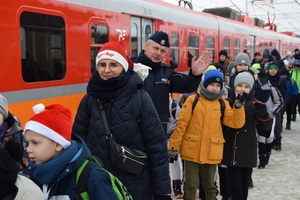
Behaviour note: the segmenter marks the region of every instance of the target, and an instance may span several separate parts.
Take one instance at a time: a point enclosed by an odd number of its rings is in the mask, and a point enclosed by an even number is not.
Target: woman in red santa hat
[[[128,57],[126,51],[121,43],[112,41],[105,44],[100,49],[96,58],[96,69],[87,85],[87,93],[83,98],[79,106],[73,127],[73,133],[79,134],[87,143],[89,148],[93,154],[99,157],[104,163],[105,167],[121,180],[136,200],[166,199],[170,199],[171,188],[169,172],[169,159],[165,134],[156,110],[150,97],[142,88],[143,80],[147,75],[150,68],[140,64],[134,64]],[[101,111],[100,106],[103,106],[108,123],[109,129],[115,142],[122,145],[145,152],[148,157],[144,169],[141,174],[137,175],[128,173],[116,168],[111,161],[110,153],[107,146],[106,133]]]

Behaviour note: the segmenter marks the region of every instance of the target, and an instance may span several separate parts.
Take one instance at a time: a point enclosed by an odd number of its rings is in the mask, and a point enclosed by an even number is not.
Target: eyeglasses
[[[110,63],[103,62],[99,62],[97,66],[99,70],[103,71],[107,70],[106,69],[107,66],[111,72],[116,72],[121,65],[119,63],[115,62],[108,62]]]

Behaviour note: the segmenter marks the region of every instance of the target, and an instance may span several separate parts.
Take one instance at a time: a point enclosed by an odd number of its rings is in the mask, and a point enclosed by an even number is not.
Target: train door
[[[250,35],[250,57],[253,58],[254,57],[255,47],[256,41],[256,37],[254,35]]]
[[[130,55],[131,57],[138,56],[138,55],[141,51],[142,50],[145,43],[153,33],[153,21],[150,19],[143,18],[137,17],[131,17],[131,51]]]

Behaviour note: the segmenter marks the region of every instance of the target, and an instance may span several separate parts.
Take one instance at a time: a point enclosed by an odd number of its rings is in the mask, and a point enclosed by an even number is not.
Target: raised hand
[[[192,63],[191,67],[193,75],[198,76],[202,74],[207,68],[212,61],[212,52],[210,51],[205,51],[196,61],[196,57],[193,57],[192,59]]]

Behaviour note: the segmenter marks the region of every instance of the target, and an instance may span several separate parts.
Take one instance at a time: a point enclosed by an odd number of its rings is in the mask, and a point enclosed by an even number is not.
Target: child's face
[[[40,164],[44,163],[53,158],[57,156],[60,151],[62,150],[62,146],[50,139],[37,133],[30,130],[26,130],[25,137],[28,142],[27,152],[31,162],[35,162],[36,164]]]
[[[221,88],[221,85],[220,84],[215,82],[216,83],[211,83],[205,88],[211,93],[216,94],[216,93],[220,92]]]
[[[236,65],[236,70],[237,72],[246,71],[249,69],[248,65],[244,64],[240,64]]]
[[[271,76],[275,76],[278,72],[278,70],[274,68],[270,68],[272,69],[269,69],[269,73]]]
[[[249,85],[245,83],[240,83],[236,85],[235,90],[236,93],[242,95],[244,92],[248,94],[250,93],[251,89]]]

